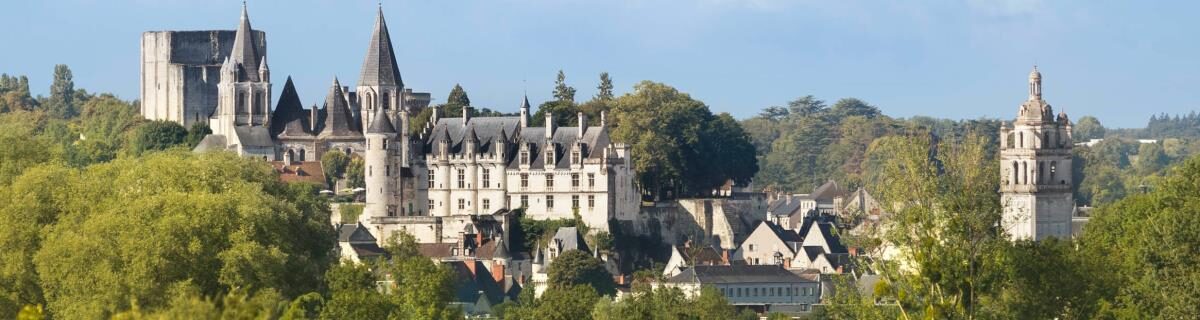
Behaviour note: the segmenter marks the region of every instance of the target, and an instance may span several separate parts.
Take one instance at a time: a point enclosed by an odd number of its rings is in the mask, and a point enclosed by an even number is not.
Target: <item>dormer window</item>
[[[526,165],[530,164],[530,154],[528,150],[524,148],[521,150],[519,157],[520,164]]]
[[[582,163],[581,160],[581,152],[577,149],[572,152],[571,157],[571,163],[577,165]]]
[[[554,154],[553,146],[549,145],[548,144],[548,149],[546,153],[545,159],[545,163],[547,167],[549,167],[553,166],[554,162],[555,152]]]

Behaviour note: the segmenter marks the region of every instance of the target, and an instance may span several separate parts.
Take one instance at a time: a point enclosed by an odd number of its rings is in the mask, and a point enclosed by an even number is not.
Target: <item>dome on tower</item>
[[[1041,75],[1037,68],[1036,64],[1032,70],[1029,76],[1030,80],[1039,80],[1041,79]]]

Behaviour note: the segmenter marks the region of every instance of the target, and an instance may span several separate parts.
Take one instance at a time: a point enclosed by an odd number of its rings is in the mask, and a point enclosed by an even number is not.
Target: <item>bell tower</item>
[[[1019,106],[1017,119],[1009,125],[1002,125],[1000,143],[1001,200],[1003,208],[1002,224],[1012,239],[1029,239],[1040,240],[1047,237],[1068,238],[1071,234],[1071,220],[1074,207],[1072,175],[1072,149],[1071,124],[1066,114],[1062,112],[1055,116],[1050,105],[1042,97],[1042,76],[1035,65],[1029,76],[1029,95],[1027,100]]]

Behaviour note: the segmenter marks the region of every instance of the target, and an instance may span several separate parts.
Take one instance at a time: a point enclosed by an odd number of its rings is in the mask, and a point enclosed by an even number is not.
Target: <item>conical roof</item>
[[[499,259],[507,259],[512,258],[502,239],[497,239],[496,244],[496,248],[492,258]]]
[[[272,136],[277,136],[284,131],[286,125],[294,121],[302,120],[306,112],[304,109],[290,75],[286,81],[276,107],[272,113],[270,121],[270,132]]]
[[[233,46],[230,55],[232,62],[239,66],[237,71],[240,79],[244,81],[250,81],[255,82],[259,81],[258,71],[259,67],[258,54],[256,50],[254,35],[253,31],[251,27],[246,6],[244,3],[239,25],[237,29]]]
[[[383,108],[376,108],[376,111],[371,122],[368,127],[366,133],[395,134],[396,132],[395,128],[392,124],[388,116]]]
[[[402,79],[399,71],[387,25],[380,7],[375,25],[369,44],[367,52],[358,83],[359,86],[394,86],[403,87]]]
[[[342,87],[336,77],[326,98],[325,103],[326,112],[325,125],[319,136],[322,138],[331,137],[346,137],[361,136],[361,132],[356,131],[353,124],[354,118],[348,106]]]

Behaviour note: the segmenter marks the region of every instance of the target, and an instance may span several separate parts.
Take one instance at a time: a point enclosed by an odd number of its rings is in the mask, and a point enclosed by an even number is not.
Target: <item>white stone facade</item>
[[[1061,112],[1055,117],[1050,106],[1042,97],[1041,75],[1035,67],[1029,78],[1029,99],[1020,106],[1018,117],[1012,124],[1001,128],[1000,147],[1001,198],[1003,209],[1002,224],[1012,239],[1031,239],[1040,240],[1048,237],[1067,238],[1071,235],[1072,212],[1074,207],[1072,173],[1072,149],[1071,124],[1066,114]]]

